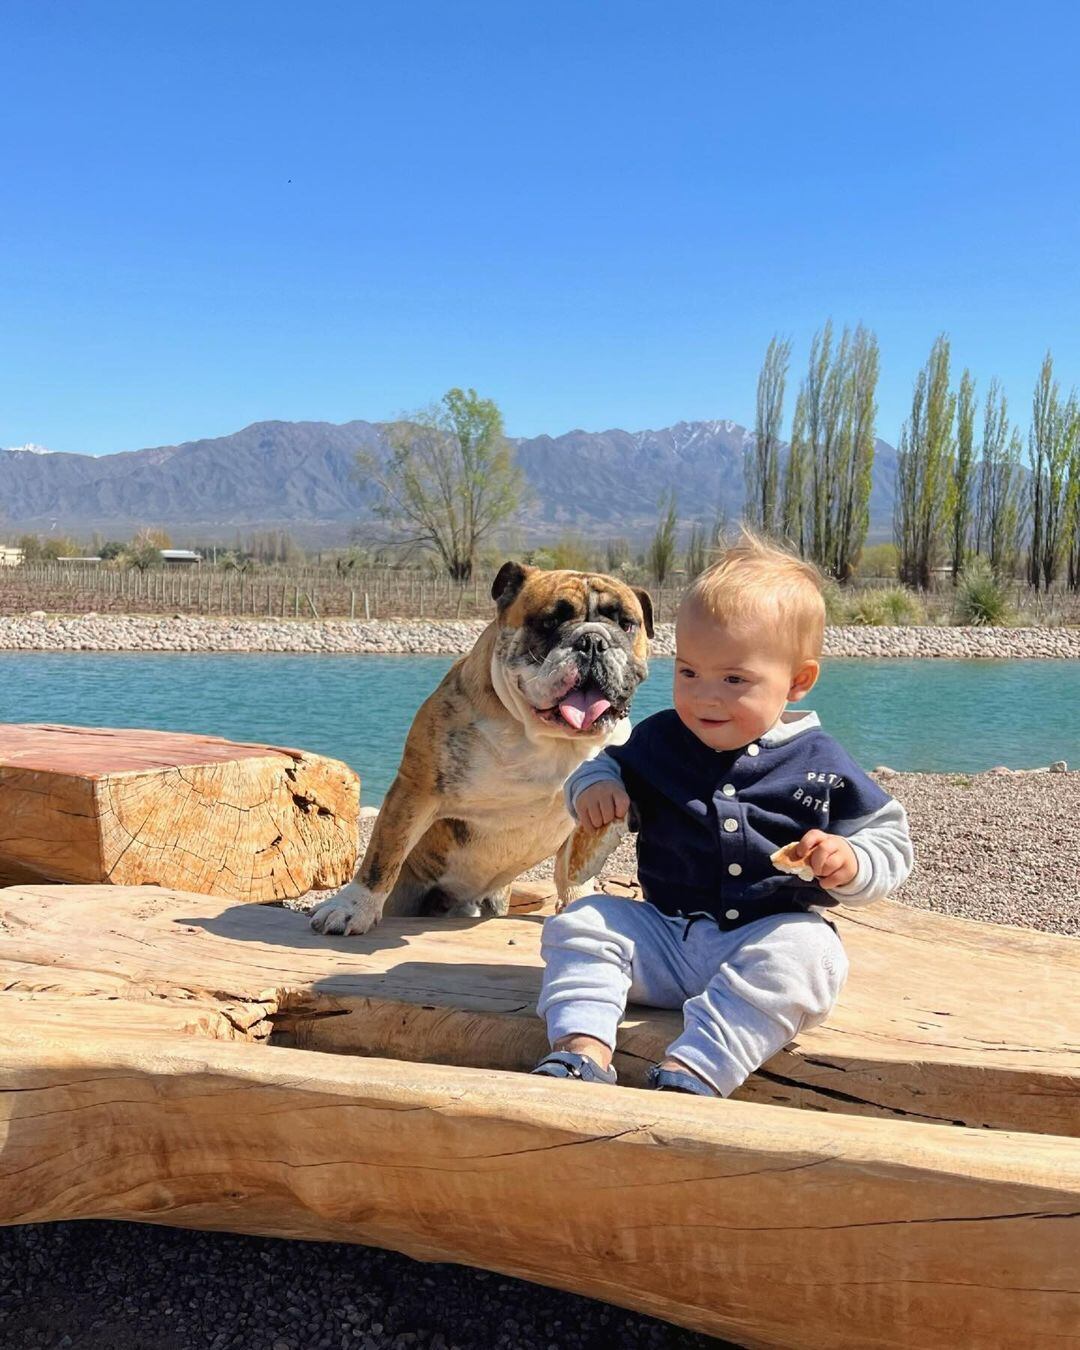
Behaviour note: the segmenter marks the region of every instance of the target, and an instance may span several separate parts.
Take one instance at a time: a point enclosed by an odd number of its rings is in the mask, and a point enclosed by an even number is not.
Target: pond
[[[184,730],[303,748],[344,759],[362,775],[364,803],[378,805],[393,777],[412,714],[450,666],[450,658],[430,656],[148,653],[36,653],[0,652],[0,722],[46,722]],[[1004,661],[832,660],[806,705],[815,708],[827,729],[868,769],[883,763],[900,770],[971,772],[1001,764],[1014,768],[1033,767],[1063,759],[1080,768],[1080,663],[1072,661]],[[635,721],[670,704],[672,660],[657,657],[633,707]]]

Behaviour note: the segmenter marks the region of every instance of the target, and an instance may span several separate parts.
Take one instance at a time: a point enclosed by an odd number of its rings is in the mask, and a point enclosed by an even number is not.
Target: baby
[[[905,812],[822,729],[815,713],[784,710],[805,698],[818,679],[825,617],[820,578],[813,566],[748,535],[694,582],[677,613],[673,709],[657,713],[636,727],[624,745],[610,748],[581,766],[565,784],[570,814],[598,829],[632,810],[638,824],[638,871],[645,903],[597,894],[574,902],[544,924],[542,948],[545,970],[539,1006],[553,1050],[533,1070],[539,1074],[613,1084],[612,1051],[628,999],[647,1006],[683,1009],[684,1029],[650,1073],[649,1085],[660,1090],[727,1096],[798,1033],[825,1020],[845,983],[848,962],[835,927],[818,910],[838,904],[863,906],[890,894],[908,876],[913,859]],[[797,857],[814,880],[777,870],[770,855],[795,840]]]

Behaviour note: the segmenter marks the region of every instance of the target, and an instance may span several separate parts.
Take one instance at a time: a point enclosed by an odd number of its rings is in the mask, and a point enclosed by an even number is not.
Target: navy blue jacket
[[[638,824],[638,873],[645,898],[664,913],[676,915],[708,914],[724,929],[732,929],[769,915],[840,903],[863,905],[888,894],[906,878],[913,861],[904,809],[857,765],[847,752],[822,730],[815,713],[789,713],[758,741],[733,752],[712,751],[687,729],[673,709],[652,716],[636,726],[624,746],[613,746],[581,766],[567,782],[567,801],[572,813],[579,793],[597,781],[621,781],[633,804]],[[829,891],[773,868],[769,855],[814,828],[847,837],[859,862],[859,873],[849,885]]]

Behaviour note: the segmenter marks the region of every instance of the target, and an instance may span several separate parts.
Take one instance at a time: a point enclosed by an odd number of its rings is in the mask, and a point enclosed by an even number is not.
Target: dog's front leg
[[[438,816],[438,798],[420,791],[398,774],[380,811],[363,860],[352,882],[313,912],[310,922],[313,930],[327,934],[365,934],[379,922],[387,899],[395,886],[404,861]]]

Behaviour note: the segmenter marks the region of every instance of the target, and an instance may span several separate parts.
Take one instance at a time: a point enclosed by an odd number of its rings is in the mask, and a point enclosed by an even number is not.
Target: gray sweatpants
[[[541,946],[545,969],[538,1007],[552,1045],[570,1034],[588,1034],[614,1049],[617,1029],[629,1001],[665,1009],[683,1008],[684,1031],[668,1048],[668,1054],[689,1066],[725,1097],[802,1030],[822,1022],[833,1007],[846,979],[848,962],[839,937],[821,915],[811,912],[766,917],[725,933],[709,917],[691,921],[666,916],[649,903],[596,894],[576,901],[544,923]]]

